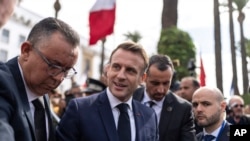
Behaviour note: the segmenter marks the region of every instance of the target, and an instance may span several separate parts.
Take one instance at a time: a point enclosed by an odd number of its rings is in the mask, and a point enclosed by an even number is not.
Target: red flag
[[[98,40],[102,39],[113,32],[115,19],[115,6],[116,8],[115,0],[96,0],[96,2],[93,6],[90,11],[89,17],[90,35],[89,45],[93,45],[97,43]]]
[[[206,78],[205,72],[203,64],[202,58],[200,58],[200,86],[205,86],[206,84],[205,78]]]

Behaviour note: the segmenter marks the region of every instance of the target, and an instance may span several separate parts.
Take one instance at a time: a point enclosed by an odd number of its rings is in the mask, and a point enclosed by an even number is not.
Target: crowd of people
[[[92,78],[87,79],[85,88],[77,83],[72,83],[72,87],[63,93],[57,92],[57,88],[64,79],[71,78],[77,73],[74,67],[78,58],[80,40],[77,32],[72,29],[70,25],[59,19],[49,17],[41,20],[33,27],[28,36],[27,40],[20,45],[20,55],[0,64],[0,140],[7,141],[229,141],[229,135],[230,125],[250,125],[250,118],[244,112],[244,100],[239,96],[232,96],[227,104],[222,92],[218,88],[206,86],[200,87],[199,82],[194,78],[189,76],[182,78],[178,85],[179,89],[171,90],[172,82],[174,76],[176,72],[171,59],[168,55],[159,54],[148,57],[142,45],[129,41],[121,42],[112,52],[108,62],[104,67],[104,72],[100,81]],[[8,12],[0,13],[0,25],[4,24],[13,11],[15,0],[0,0],[0,12],[4,11],[2,8],[5,3]]]

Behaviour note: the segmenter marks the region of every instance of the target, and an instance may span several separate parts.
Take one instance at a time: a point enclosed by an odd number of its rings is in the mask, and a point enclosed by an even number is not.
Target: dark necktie
[[[153,106],[154,104],[155,106],[155,102],[151,101],[148,101],[149,107],[152,108]]]
[[[131,141],[131,135],[130,120],[130,119],[127,111],[128,105],[123,103],[118,105],[117,106],[118,110],[119,108],[120,114],[118,121],[118,131],[119,141]]]
[[[34,117],[35,129],[36,137],[37,141],[45,141],[47,140],[46,131],[46,126],[45,111],[43,106],[41,102],[37,99],[33,101],[32,102],[35,108]]]
[[[212,141],[215,137],[212,135],[205,135],[204,137],[204,141]]]

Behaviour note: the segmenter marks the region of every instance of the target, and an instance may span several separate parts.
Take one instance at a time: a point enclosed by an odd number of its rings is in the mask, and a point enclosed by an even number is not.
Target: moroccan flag
[[[206,84],[205,78],[206,78],[205,72],[203,64],[203,61],[201,57],[200,59],[200,86],[205,86]]]
[[[90,34],[89,45],[93,45],[97,43],[97,41],[104,38],[108,35],[113,33],[115,18],[115,9],[116,5],[115,0],[96,0],[96,2],[93,6],[90,11],[89,18]]]

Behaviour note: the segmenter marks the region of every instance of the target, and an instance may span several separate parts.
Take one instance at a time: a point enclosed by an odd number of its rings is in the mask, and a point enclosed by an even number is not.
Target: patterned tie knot
[[[127,113],[128,104],[122,103],[118,105],[117,106],[117,107],[121,113]]]
[[[204,137],[204,141],[212,141],[215,137],[216,136],[210,135],[205,135]]]

